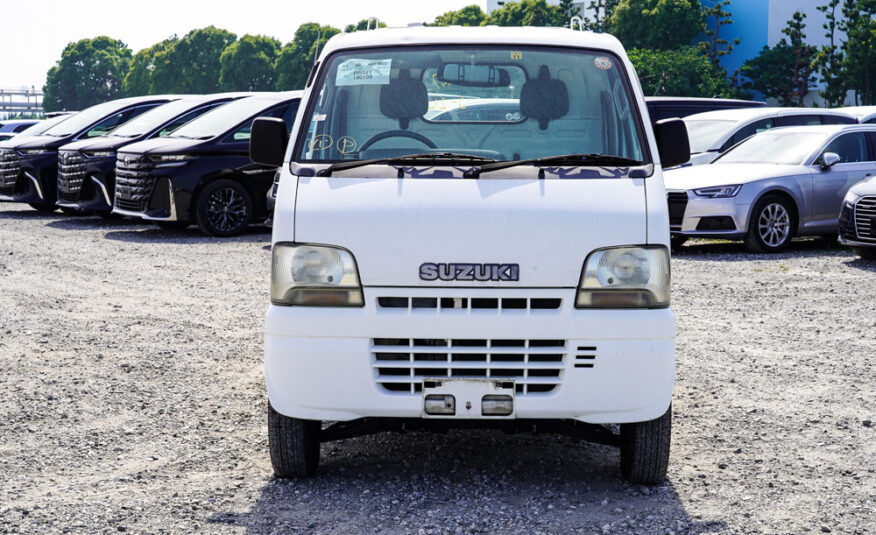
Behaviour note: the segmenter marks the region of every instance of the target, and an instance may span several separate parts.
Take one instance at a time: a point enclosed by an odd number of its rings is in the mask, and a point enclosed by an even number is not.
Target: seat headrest
[[[539,70],[539,74],[537,79],[527,81],[521,88],[520,103],[520,111],[524,116],[538,120],[541,130],[546,129],[549,121],[563,117],[569,111],[569,100],[568,91],[565,83],[559,80],[551,80],[549,70],[546,65],[542,65]]]
[[[381,86],[379,103],[381,113],[388,117],[399,120],[400,128],[407,129],[410,119],[421,117],[428,111],[428,95],[425,85],[419,80],[411,79],[408,69],[401,69],[399,73],[399,77],[390,81],[387,85]]]

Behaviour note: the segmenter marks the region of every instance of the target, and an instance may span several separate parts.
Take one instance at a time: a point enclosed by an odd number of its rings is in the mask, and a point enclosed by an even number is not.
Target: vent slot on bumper
[[[667,199],[669,215],[670,229],[673,230],[681,230],[684,215],[688,201],[688,196],[686,191],[680,192],[667,192]]]
[[[559,310],[562,305],[562,299],[558,298],[466,298],[438,297],[377,297],[378,309],[426,309],[449,310],[482,310],[486,309],[499,310]]]

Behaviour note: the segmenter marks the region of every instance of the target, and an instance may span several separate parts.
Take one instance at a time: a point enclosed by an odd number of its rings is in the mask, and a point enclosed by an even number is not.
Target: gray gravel
[[[205,238],[194,230],[171,232],[128,221],[37,214],[26,207],[1,205],[0,220],[0,533],[164,533],[499,534],[876,533],[876,462],[874,372],[876,340],[876,266],[818,241],[797,241],[790,252],[769,256],[748,255],[740,244],[689,243],[673,260],[673,306],[678,318],[678,360],[672,457],[668,482],[660,488],[634,487],[619,480],[617,451],[556,436],[512,436],[486,431],[371,436],[323,446],[323,464],[317,478],[297,483],[273,480],[267,451],[266,400],[261,364],[262,323],[267,301],[270,235],[263,227],[230,241]]]

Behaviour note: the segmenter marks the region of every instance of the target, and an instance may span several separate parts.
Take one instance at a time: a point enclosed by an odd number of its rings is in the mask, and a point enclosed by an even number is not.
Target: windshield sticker
[[[344,61],[338,67],[335,82],[337,86],[376,85],[384,85],[389,83],[391,66],[392,59],[387,59],[373,60],[352,58]]]
[[[326,134],[320,134],[313,138],[310,142],[310,151],[322,151],[333,147],[334,141],[332,137]]]
[[[355,139],[349,136],[345,136],[338,139],[336,145],[338,150],[343,154],[347,154],[355,151],[358,145]]]
[[[594,59],[594,65],[598,68],[604,70],[609,70],[613,67],[610,59],[606,57],[598,57]]]
[[[510,59],[513,60],[522,60],[522,52],[511,52],[510,55]]]

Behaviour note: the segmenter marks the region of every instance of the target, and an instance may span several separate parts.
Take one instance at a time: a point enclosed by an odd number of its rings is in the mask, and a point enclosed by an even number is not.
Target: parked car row
[[[301,92],[278,93],[228,93],[209,95],[162,95],[121,99],[97,105],[70,116],[56,117],[30,127],[46,127],[30,136],[26,130],[14,138],[0,143],[0,201],[28,203],[37,210],[52,211],[59,207],[67,213],[93,212],[105,216],[119,214],[153,221],[162,226],[180,228],[195,222],[204,233],[216,236],[229,236],[241,232],[249,223],[264,220],[268,215],[266,197],[276,169],[252,163],[248,156],[249,130],[253,119],[258,116],[279,117],[291,128]]]

